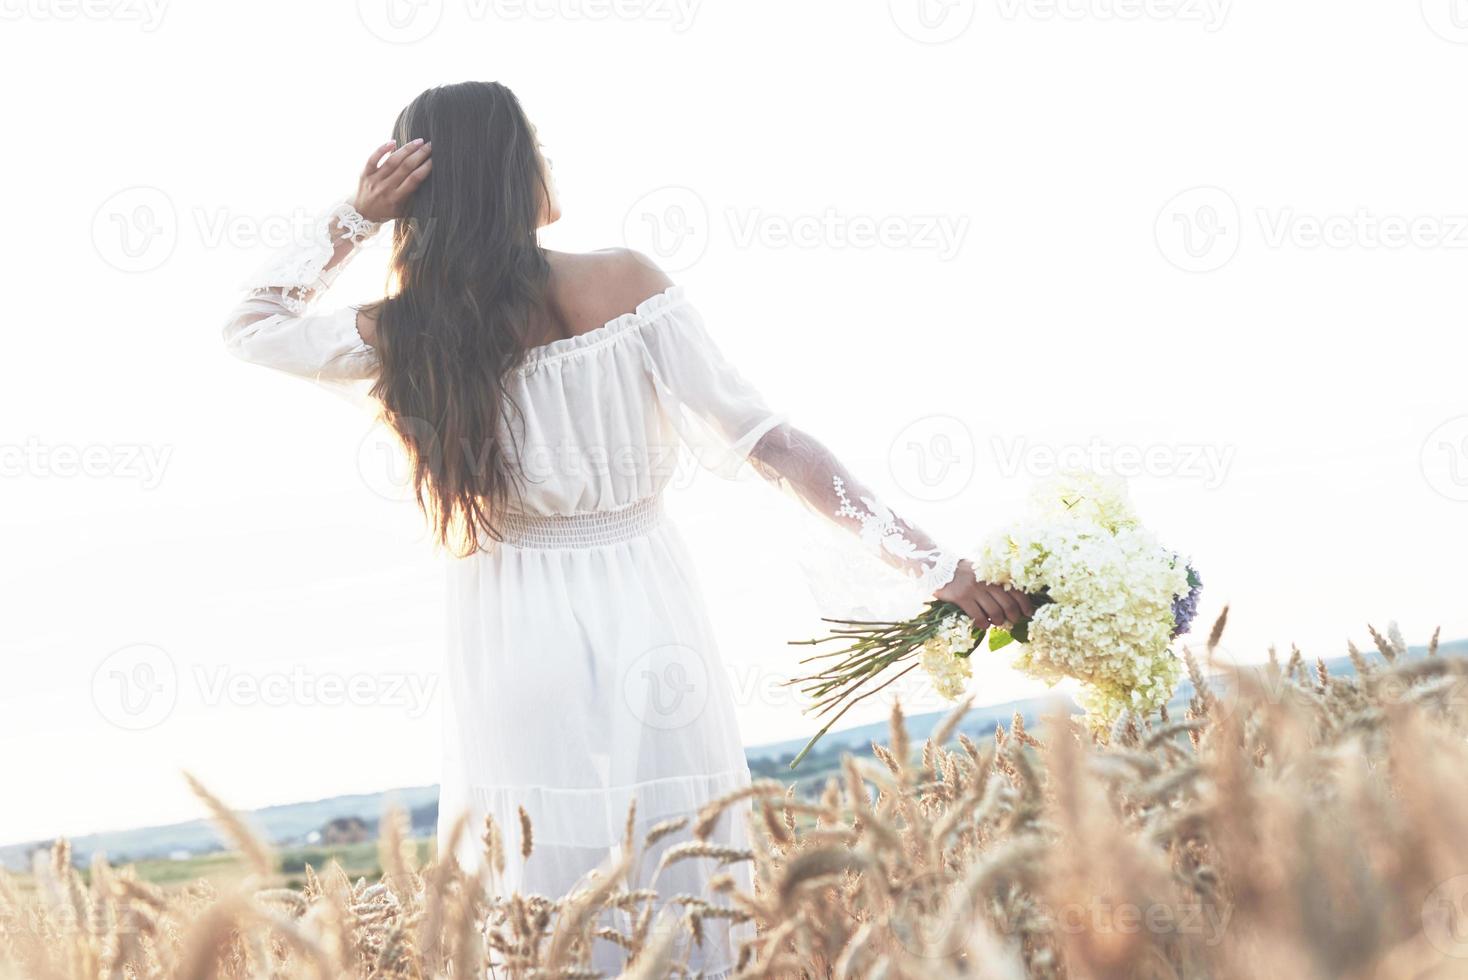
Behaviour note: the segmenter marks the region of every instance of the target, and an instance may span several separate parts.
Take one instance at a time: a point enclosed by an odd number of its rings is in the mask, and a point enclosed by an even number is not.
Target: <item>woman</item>
[[[513,94],[500,84],[471,82],[426,90],[399,115],[392,140],[371,154],[354,197],[327,213],[314,243],[279,256],[255,280],[224,331],[228,348],[246,360],[324,381],[375,380],[372,392],[409,453],[416,495],[440,542],[450,549],[450,647],[445,678],[446,752],[440,809],[440,841],[461,812],[478,828],[489,815],[512,835],[522,807],[532,821],[535,848],[528,859],[513,858],[495,888],[558,896],[619,848],[633,803],[638,833],[749,783],[731,695],[685,549],[659,503],[683,445],[711,470],[732,475],[745,460],[831,520],[850,528],[927,592],[955,602],[981,623],[1011,623],[1032,612],[1024,596],[976,581],[972,568],[884,509],[817,441],[785,423],[722,357],[685,293],[643,257],[621,248],[575,255],[540,249],[536,232],[560,217],[557,195],[533,131]],[[319,315],[306,311],[366,239],[395,219],[392,265],[398,289],[377,304]],[[671,864],[655,882],[661,894],[700,893],[714,869],[704,860]],[[691,965],[714,976],[733,967],[728,937],[710,934]],[[716,843],[745,847],[743,815],[733,814],[717,830]],[[457,854],[469,866],[481,860],[471,832]],[[748,888],[744,865],[732,872]]]

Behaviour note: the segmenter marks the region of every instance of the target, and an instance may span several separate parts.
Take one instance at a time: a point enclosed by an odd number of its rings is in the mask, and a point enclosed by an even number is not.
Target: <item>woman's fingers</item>
[[[393,171],[389,174],[384,175],[383,181],[384,187],[390,189],[398,187],[404,183],[413,173],[429,159],[431,144],[425,142],[416,147],[404,148],[410,150],[401,159],[395,162]]]
[[[1008,620],[1008,615],[1003,608],[988,591],[981,588],[976,595],[976,601],[983,611],[985,620],[992,626],[1003,626]]]
[[[372,154],[360,179],[353,204],[363,216],[375,221],[392,220],[398,216],[407,200],[429,174],[431,144],[421,137],[399,147],[394,140],[385,143]]]
[[[388,153],[396,146],[396,140],[389,140],[375,150],[369,157],[364,168],[364,175],[370,175],[376,172],[384,157]]]
[[[404,180],[399,189],[404,197],[411,194],[427,177],[431,171],[432,163],[431,159],[427,159],[413,170]]]
[[[956,605],[972,620],[979,626],[987,625],[987,617],[972,596],[965,595],[955,598],[952,602]]]
[[[420,149],[424,141],[420,138],[399,147],[390,154],[378,169],[375,175],[378,181],[389,186],[394,180],[394,174],[401,180],[400,168],[406,160]]]
[[[1008,587],[976,580],[967,568],[961,567],[954,582],[935,593],[938,598],[955,604],[980,627],[995,626],[1010,629],[1033,616],[1035,608],[1029,597],[1022,592]],[[966,574],[969,581],[960,581]]]
[[[991,587],[990,595],[1003,607],[1005,615],[1005,628],[1011,628],[1024,618],[1024,614],[1014,594],[998,587]]]

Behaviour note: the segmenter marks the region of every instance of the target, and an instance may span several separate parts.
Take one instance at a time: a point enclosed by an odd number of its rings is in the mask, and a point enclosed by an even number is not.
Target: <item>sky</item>
[[[374,0],[332,5],[109,0],[85,8],[20,0],[0,6],[0,69],[14,146],[6,155],[6,351],[0,362],[0,639],[0,765],[6,789],[0,843],[199,817],[179,773],[188,769],[240,808],[437,781],[444,569],[368,415],[331,392],[231,360],[219,335],[243,277],[305,221],[351,191],[361,163],[411,97],[434,83],[494,78],[516,89],[553,159],[565,214],[543,244],[570,251],[626,245],[648,252],[688,289],[729,358],[797,423],[823,439],[898,511],[953,548],[967,549],[1015,513],[1031,484],[1065,462],[1127,475],[1143,519],[1204,572],[1203,623],[1229,604],[1228,657],[1261,660],[1271,643],[1329,657],[1394,619],[1411,642],[1468,636],[1460,570],[1468,541],[1468,397],[1462,384],[1468,220],[1460,98],[1468,78],[1468,21],[1450,0],[1403,4],[1245,4],[1214,0],[930,0],[698,3],[691,0]],[[818,727],[779,683],[797,670],[787,641],[819,632],[819,606],[807,585],[812,518],[754,479],[702,477],[672,491],[670,504],[698,564],[748,743],[802,736]],[[997,654],[979,661],[972,690],[981,704],[1039,693]],[[381,293],[386,252],[364,252],[325,303],[361,302]],[[888,710],[876,702],[847,717],[869,722]]]

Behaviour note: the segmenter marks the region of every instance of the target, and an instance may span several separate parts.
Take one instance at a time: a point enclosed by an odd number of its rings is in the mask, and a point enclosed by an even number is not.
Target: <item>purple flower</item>
[[[1193,566],[1187,565],[1187,580],[1190,588],[1186,596],[1174,596],[1172,609],[1175,625],[1172,635],[1175,638],[1188,632],[1197,613],[1202,584],[1201,578]]]

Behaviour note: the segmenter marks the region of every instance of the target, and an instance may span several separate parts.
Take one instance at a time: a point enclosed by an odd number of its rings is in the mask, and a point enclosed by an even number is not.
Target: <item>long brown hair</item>
[[[400,113],[393,132],[399,146],[420,137],[432,143],[433,174],[416,192],[395,227],[390,271],[398,287],[378,308],[377,342],[382,371],[371,393],[382,403],[384,418],[403,441],[411,466],[415,496],[440,542],[462,556],[476,551],[483,535],[498,539],[494,515],[519,486],[502,442],[509,400],[505,381],[529,347],[530,317],[542,305],[550,269],[535,237],[549,193],[534,132],[513,92],[494,82],[467,82],[428,89]]]

